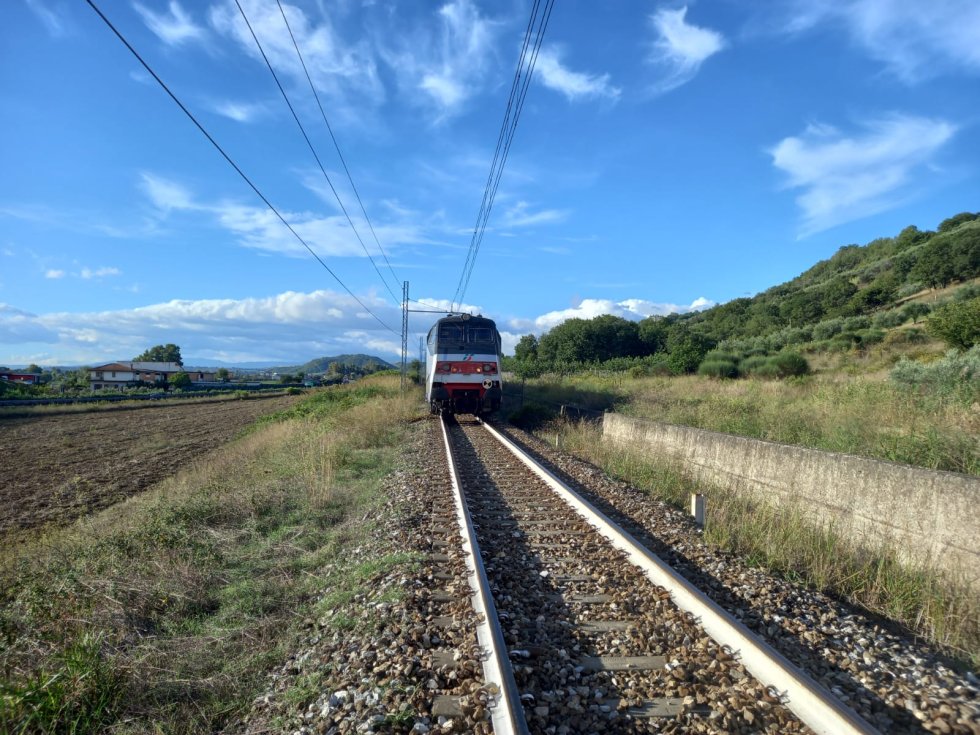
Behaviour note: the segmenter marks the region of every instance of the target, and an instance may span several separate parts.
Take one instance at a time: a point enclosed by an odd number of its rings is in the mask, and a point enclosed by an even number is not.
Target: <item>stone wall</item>
[[[927,470],[904,465],[638,419],[607,412],[603,424],[603,440],[641,447],[655,457],[675,461],[694,479],[747,492],[774,504],[791,504],[819,524],[832,525],[837,532],[857,544],[876,549],[886,546],[899,552],[906,560],[942,570],[980,590],[980,478],[955,473]]]

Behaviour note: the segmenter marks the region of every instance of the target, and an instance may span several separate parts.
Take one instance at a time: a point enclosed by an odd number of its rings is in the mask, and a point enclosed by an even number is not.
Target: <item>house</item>
[[[41,374],[31,373],[8,372],[0,372],[0,379],[7,382],[30,385],[40,384]]]
[[[166,384],[171,376],[179,372],[186,372],[193,383],[207,383],[216,381],[216,372],[203,369],[188,369],[174,362],[158,362],[120,361],[92,368],[90,374],[91,390],[108,389],[119,389],[136,386],[141,384],[160,385]]]

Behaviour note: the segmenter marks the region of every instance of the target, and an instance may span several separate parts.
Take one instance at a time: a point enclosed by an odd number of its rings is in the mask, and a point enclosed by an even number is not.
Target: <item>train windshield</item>
[[[442,348],[451,345],[459,349],[482,350],[493,353],[497,353],[497,341],[495,331],[492,327],[456,324],[441,324],[438,331],[438,339]]]

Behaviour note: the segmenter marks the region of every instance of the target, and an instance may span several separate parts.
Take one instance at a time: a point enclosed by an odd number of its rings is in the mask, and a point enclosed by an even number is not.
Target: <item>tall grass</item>
[[[325,584],[327,563],[345,569],[345,548],[368,533],[367,511],[377,503],[379,480],[391,467],[408,419],[415,415],[417,400],[400,396],[396,380],[382,379],[335,390],[336,398],[313,397],[152,490],[61,530],[24,542],[0,560],[0,637],[0,733],[161,732],[208,733],[235,726],[257,692],[269,667],[281,659],[285,645]]]
[[[896,621],[964,661],[980,664],[980,601],[975,592],[957,580],[947,579],[933,570],[902,563],[894,548],[871,550],[855,546],[836,533],[833,528],[812,524],[801,510],[784,504],[777,507],[758,502],[741,493],[689,481],[677,465],[646,456],[641,450],[602,442],[600,427],[582,421],[547,427],[541,432],[542,438],[552,437],[557,429],[561,431],[562,448],[600,467],[615,476],[676,507],[684,509],[692,491],[707,494],[707,515],[704,538],[708,544],[733,552],[747,562],[851,602]]]
[[[700,376],[630,378],[624,375],[541,379],[527,383],[524,400],[554,403],[579,403],[585,397],[589,407],[610,408],[632,416],[756,438],[893,461],[935,469],[980,475],[980,414],[974,409],[979,382],[947,395],[927,390],[917,390],[880,377],[831,374],[777,381],[752,380],[720,381]]]

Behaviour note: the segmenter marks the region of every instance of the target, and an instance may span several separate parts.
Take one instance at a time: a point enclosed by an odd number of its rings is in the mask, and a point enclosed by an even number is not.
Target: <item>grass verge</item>
[[[904,463],[927,468],[980,475],[980,414],[975,407],[979,394],[945,396],[904,386],[874,376],[820,375],[782,381],[756,380],[721,381],[699,376],[633,378],[624,375],[556,377],[529,381],[524,389],[525,403],[539,402],[547,405],[572,403],[599,410],[610,408],[631,416],[738,435]],[[521,386],[509,389],[509,406],[516,407]]]
[[[380,480],[392,469],[407,421],[416,414],[417,400],[399,395],[397,379],[381,378],[319,392],[275,418],[266,418],[248,434],[147,493],[65,528],[21,544],[0,563],[0,733],[210,733],[234,726],[249,707],[269,668],[280,661],[293,633],[314,610],[314,596],[328,586],[353,589],[371,575],[371,568],[348,569],[344,550],[370,532],[369,511],[379,499]],[[408,557],[379,560],[378,565],[411,563]]]
[[[828,593],[895,621],[968,665],[980,666],[980,604],[976,592],[931,570],[901,564],[893,550],[871,551],[851,545],[830,528],[819,528],[808,522],[803,514],[785,506],[778,509],[717,486],[694,485],[676,466],[650,457],[632,448],[615,446],[602,441],[601,427],[585,422],[546,426],[538,435],[550,442],[560,430],[561,448],[604,469],[607,473],[683,510],[694,490],[708,495],[708,515],[704,536],[707,543],[733,553],[751,564]]]

